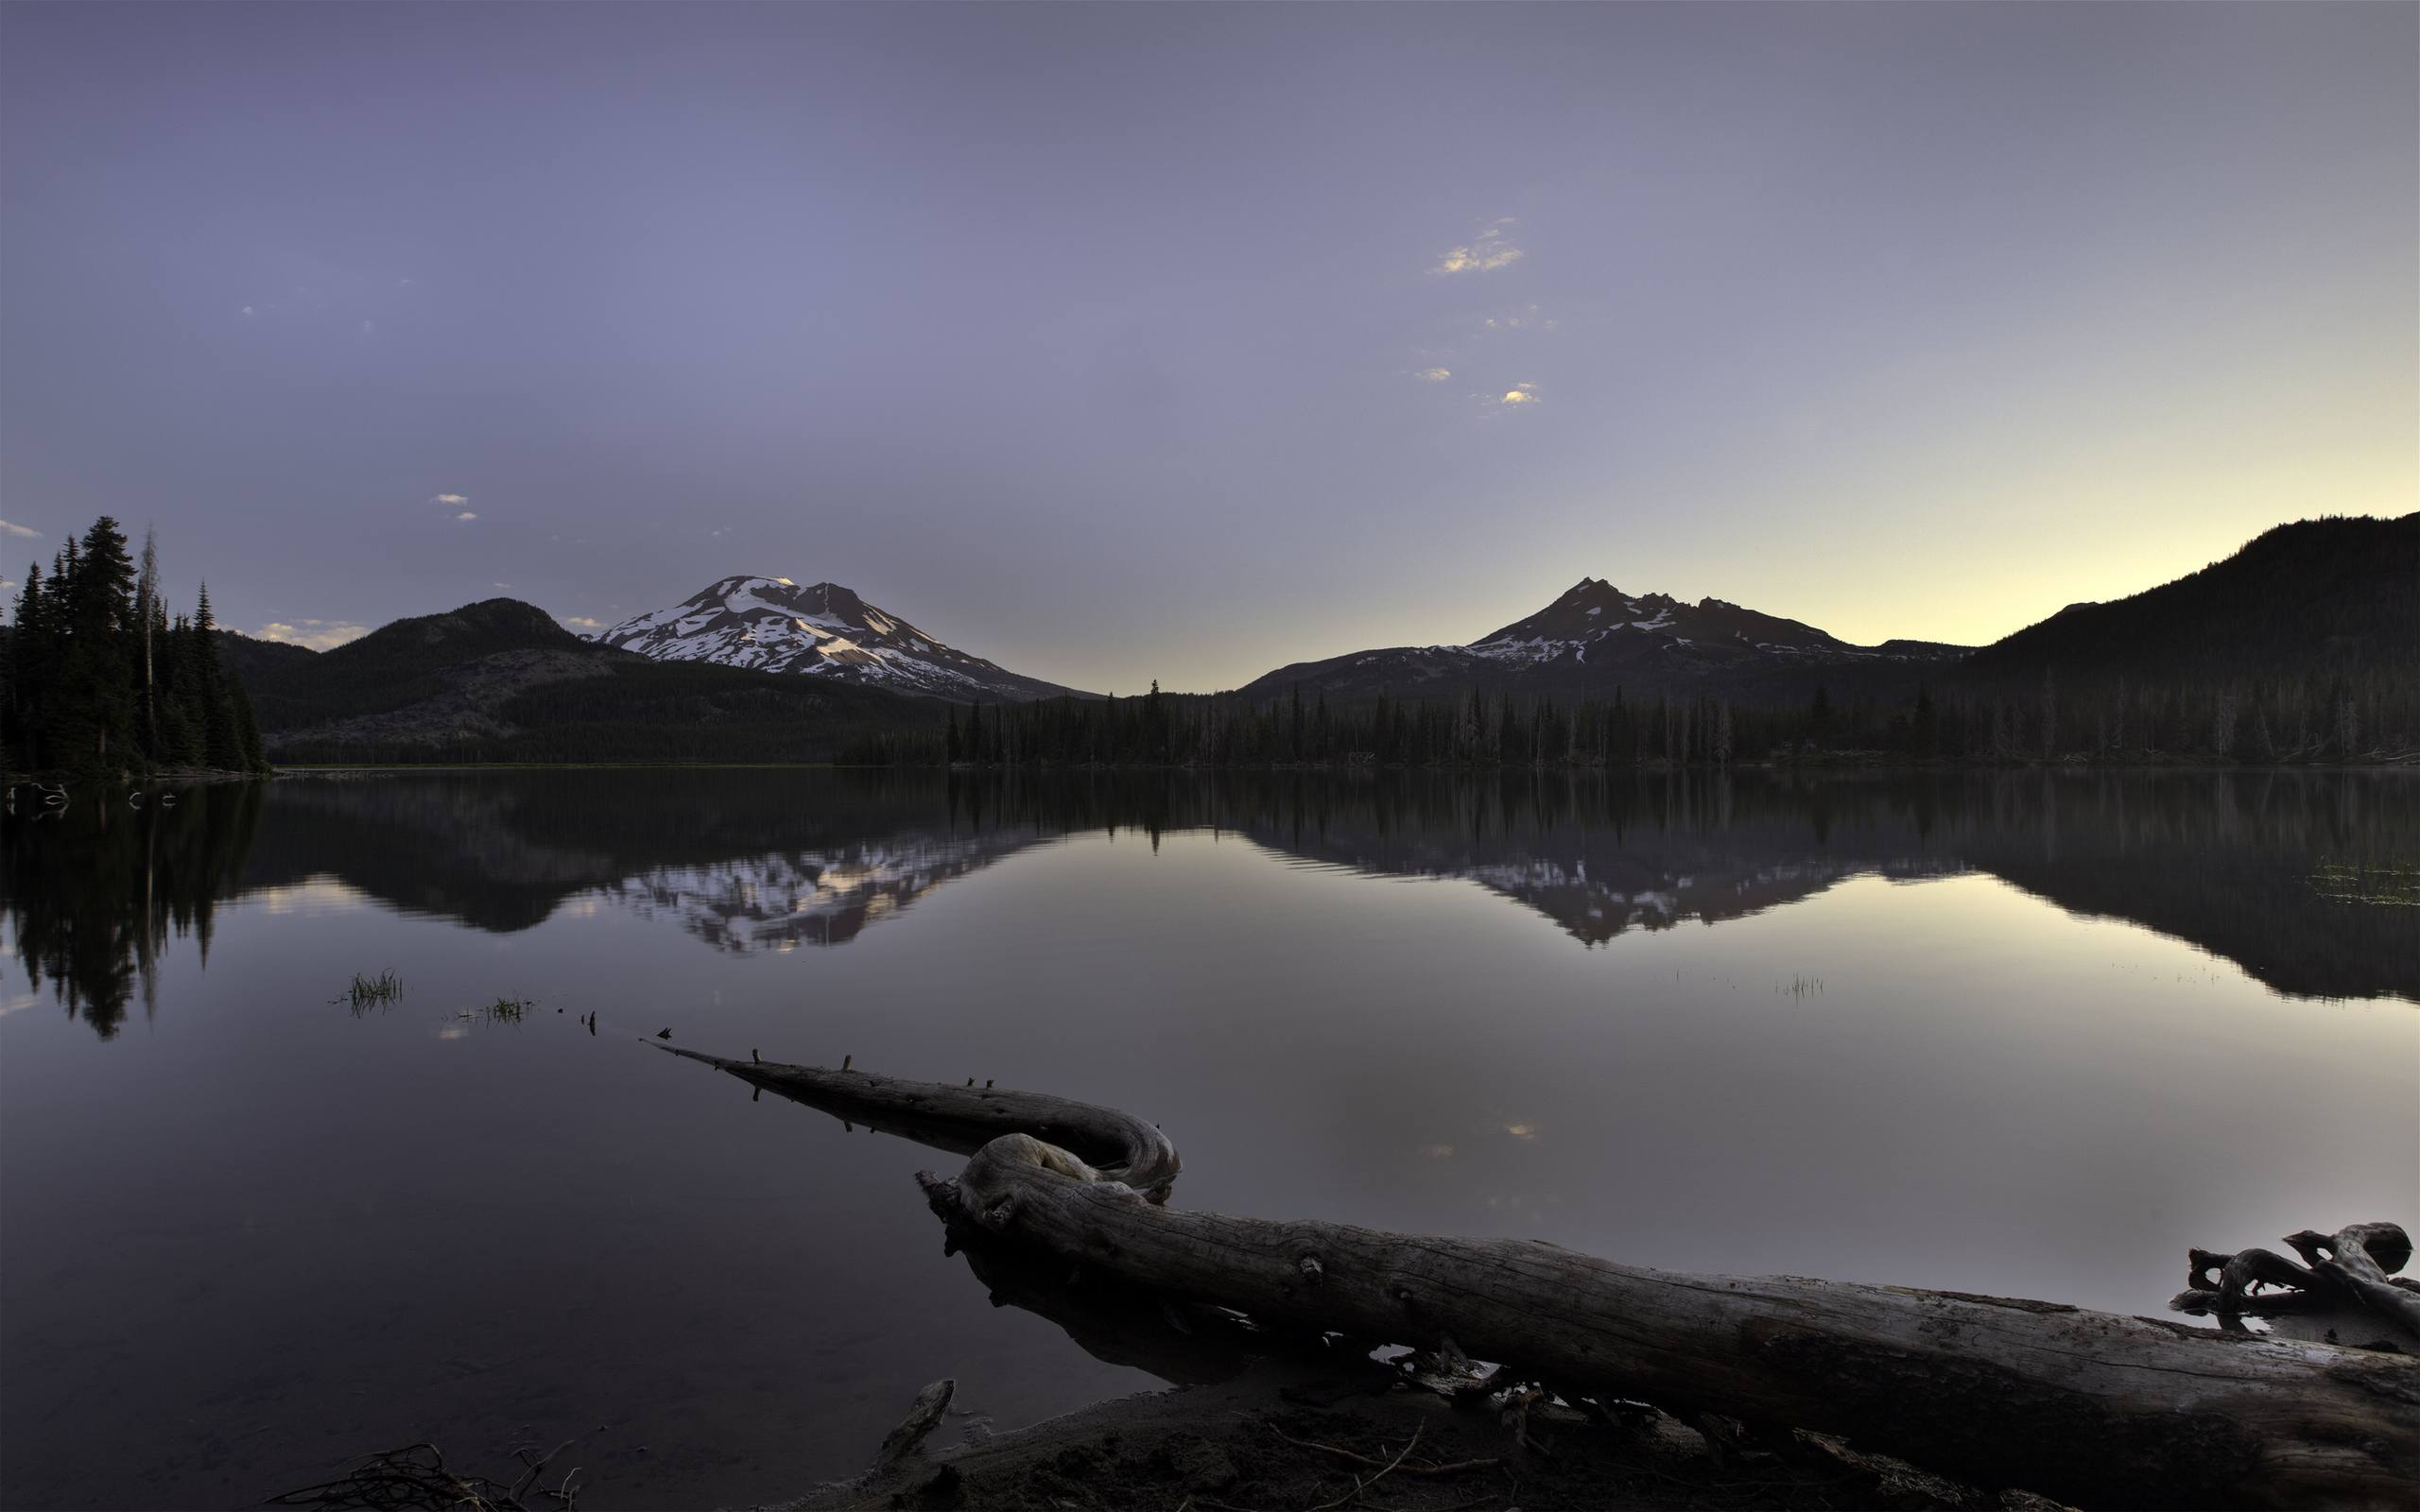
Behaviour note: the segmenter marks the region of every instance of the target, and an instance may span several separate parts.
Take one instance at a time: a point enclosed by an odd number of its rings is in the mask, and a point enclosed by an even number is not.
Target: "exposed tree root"
[[[2387,1274],[2400,1269],[2411,1259],[2412,1246],[2407,1231],[2393,1223],[2351,1226],[2331,1236],[2306,1229],[2283,1239],[2302,1256],[2303,1264],[2263,1248],[2248,1248],[2230,1255],[2195,1248],[2189,1251],[2188,1288],[2170,1300],[2172,1309],[2194,1314],[2215,1314],[2229,1330],[2242,1332],[2246,1315],[2290,1320],[2283,1332],[2360,1347],[2420,1353],[2420,1281]]]

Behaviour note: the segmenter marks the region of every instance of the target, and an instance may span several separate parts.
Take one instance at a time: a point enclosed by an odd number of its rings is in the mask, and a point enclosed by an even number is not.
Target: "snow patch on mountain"
[[[803,587],[786,577],[735,576],[719,580],[680,604],[631,617],[602,632],[600,643],[658,660],[705,662],[769,672],[823,677],[959,701],[1037,698],[1071,695],[1075,690],[1013,673],[985,659],[958,650],[893,614],[870,605],[845,586],[823,581]]]

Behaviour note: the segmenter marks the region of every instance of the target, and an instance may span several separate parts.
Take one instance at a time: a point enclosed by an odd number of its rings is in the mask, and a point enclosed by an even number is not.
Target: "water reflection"
[[[1601,944],[1629,930],[1719,922],[1809,897],[1852,875],[1912,881],[1976,871],[1999,877],[2079,915],[2129,920],[2192,942],[2288,996],[2420,998],[2420,914],[2409,880],[2420,856],[2420,782],[2408,773],[2026,773],[1791,779],[1758,775],[1635,783],[1545,777],[1485,784],[1374,785],[1272,809],[1243,825],[1256,840],[1296,855],[1384,874],[1468,879],[1538,910],[1583,943]]]
[[[684,866],[654,868],[601,888],[595,898],[606,902],[644,918],[666,920],[718,950],[735,953],[845,944],[871,923],[900,911],[924,893],[1044,838],[1038,831],[962,836],[921,835],[872,839],[830,850],[774,853]]]
[[[1073,776],[1046,781],[823,771],[410,772],[194,793],[166,814],[78,808],[0,833],[0,1428],[25,1505],[233,1505],[319,1478],[361,1450],[425,1437],[475,1458],[581,1433],[600,1507],[750,1503],[859,1469],[918,1387],[944,1374],[1005,1427],[1224,1364],[1163,1347],[1148,1298],[1101,1310],[983,1255],[947,1261],[908,1178],[929,1155],[743,1095],[634,1042],[671,1029],[674,1044],[1047,1090],[1162,1119],[1187,1155],[1187,1207],[1422,1232],[1525,1236],[1668,1269],[1824,1275],[2156,1310],[2188,1244],[2226,1245],[2393,1211],[2415,1184],[2412,1079],[2420,1019],[2399,1002],[2319,1009],[2279,992],[2420,997],[2420,911],[2395,900],[2420,842],[2411,774],[2046,775],[1660,780]],[[394,1009],[357,1017],[328,1001],[354,973],[392,968],[409,984]],[[527,1022],[476,1017],[507,992],[544,1004]],[[144,997],[156,982],[157,1022],[101,1043]],[[2147,933],[2142,923],[2229,954],[2260,979]]]
[[[726,954],[842,945],[932,890],[1028,848],[1079,833],[1232,832],[1287,857],[1381,875],[1465,880],[1536,911],[1586,947],[1633,932],[1721,923],[1809,898],[1855,875],[1911,881],[1979,871],[2002,878],[2080,915],[2123,919],[2195,943],[2289,996],[2420,998],[2420,914],[2411,884],[2420,847],[2420,792],[2410,774],[2250,773],[1608,777],[1573,776],[1192,779],[1153,773],[1009,779],[941,773],[660,772],[410,773],[188,789],[174,805],[87,799],[64,812],[6,819],[0,894],[26,975],[105,1038],[116,1033],[170,930],[208,941],[213,903],[234,895],[370,897],[393,909],[504,934],[530,929],[560,912],[610,908],[670,925]]]
[[[261,784],[238,783],[164,791],[93,790],[57,810],[12,809],[0,822],[0,892],[15,954],[37,995],[48,980],[55,1001],[106,1040],[116,1035],[138,993],[147,1016],[156,1012],[155,966],[171,934],[194,937],[206,960],[216,902],[237,891],[263,804]]]

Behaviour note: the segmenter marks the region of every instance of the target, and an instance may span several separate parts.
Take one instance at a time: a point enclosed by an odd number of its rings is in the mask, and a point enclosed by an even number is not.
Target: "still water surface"
[[[2420,784],[2405,774],[1434,780],[977,779],[823,772],[666,770],[311,776],[186,793],[173,809],[83,795],[64,815],[0,820],[0,1503],[14,1506],[235,1505],[334,1474],[350,1455],[426,1438],[493,1474],[515,1444],[575,1436],[595,1508],[755,1502],[856,1471],[924,1383],[953,1375],[960,1401],[1005,1430],[1183,1370],[990,1297],[942,1240],[909,1177],[952,1158],[839,1124],[643,1046],[661,1028],[693,1048],[1054,1091],[1158,1120],[1184,1152],[1182,1204],[1436,1232],[1524,1235],[1648,1265],[1933,1285],[2155,1314],[2182,1281],[2184,1253],[2420,1211]],[[330,1003],[354,973],[396,970],[406,991],[384,1012]],[[473,1011],[507,993],[537,1002],[518,1023]]]

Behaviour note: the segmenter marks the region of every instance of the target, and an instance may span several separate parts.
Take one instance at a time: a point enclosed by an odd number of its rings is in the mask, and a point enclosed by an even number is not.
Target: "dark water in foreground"
[[[1047,1090],[1129,1108],[1164,1124],[1185,1155],[1184,1205],[1441,1232],[1526,1235],[1650,1265],[1936,1285],[2155,1314],[2182,1281],[2184,1251],[2420,1212],[2420,791],[2404,773],[1790,780],[974,780],[869,774],[694,770],[382,775],[194,791],[169,811],[85,797],[61,816],[0,819],[0,1502],[11,1506],[231,1506],[332,1475],[350,1455],[431,1437],[457,1462],[500,1473],[514,1444],[575,1436],[594,1508],[766,1501],[857,1469],[924,1383],[954,1375],[961,1402],[1009,1428],[1158,1379],[1021,1307],[994,1307],[924,1208],[909,1174],[949,1158],[838,1124],[637,1043],[663,1027],[690,1047]],[[395,969],[406,992],[384,1012],[329,1003],[354,974]],[[525,1021],[463,1016],[505,993],[537,1000]]]

